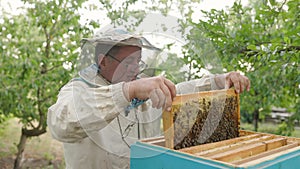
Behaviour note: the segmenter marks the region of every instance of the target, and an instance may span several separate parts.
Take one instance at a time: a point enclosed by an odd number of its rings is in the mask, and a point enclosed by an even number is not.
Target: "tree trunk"
[[[258,130],[258,126],[259,114],[259,110],[255,110],[253,114],[253,121],[254,127],[254,131],[257,131]]]
[[[14,169],[21,169],[22,164],[23,154],[25,147],[27,139],[27,137],[24,133],[22,128],[22,131],[19,143],[17,149],[18,147],[18,150],[14,165]]]

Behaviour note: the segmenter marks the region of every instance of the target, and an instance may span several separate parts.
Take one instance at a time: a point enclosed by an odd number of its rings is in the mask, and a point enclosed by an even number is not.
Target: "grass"
[[[49,132],[48,132],[38,137],[35,137],[28,139],[24,152],[24,163],[23,168],[34,168],[36,169],[41,168],[47,168],[60,169],[65,168],[64,164],[63,153],[63,148],[61,143],[57,141],[52,138]],[[17,119],[11,119],[1,124],[0,125],[0,166],[5,166],[7,167],[2,169],[13,168],[13,164],[17,150],[17,145],[19,141],[21,132],[21,124],[19,124]]]
[[[19,140],[20,135],[20,131],[17,130],[20,130],[19,126],[11,124],[15,122],[10,121],[6,121],[0,125],[0,141],[1,139],[0,148],[0,158],[2,158],[10,155],[14,155],[17,151],[17,150],[16,146]]]
[[[300,138],[300,129],[298,129],[294,131],[292,135],[294,137]]]
[[[263,122],[264,123],[259,123],[258,126],[258,132],[267,133],[276,134],[277,130],[278,130],[279,124],[278,124]],[[254,127],[253,124],[245,123],[241,123],[241,129],[254,131]],[[292,133],[291,137],[295,137],[300,138],[300,129],[299,127],[295,127],[295,129]]]

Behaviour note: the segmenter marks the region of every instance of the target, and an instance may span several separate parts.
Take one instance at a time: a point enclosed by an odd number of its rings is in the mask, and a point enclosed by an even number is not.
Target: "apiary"
[[[239,128],[240,123],[239,100],[239,96],[231,89],[225,90],[195,93],[187,95],[181,95],[174,100],[171,112],[163,112],[164,136],[139,141],[131,146],[130,165],[132,169],[173,169],[216,168],[263,168],[298,169],[300,165],[300,138],[295,138],[263,133],[241,130]]]

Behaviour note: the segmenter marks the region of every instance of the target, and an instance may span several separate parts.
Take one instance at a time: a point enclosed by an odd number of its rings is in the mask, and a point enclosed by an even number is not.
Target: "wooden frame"
[[[174,128],[174,114],[176,106],[181,105],[186,102],[192,100],[197,100],[200,98],[218,96],[226,94],[226,96],[235,96],[239,100],[239,95],[232,89],[227,90],[209,91],[177,96],[173,102],[171,112],[163,112],[163,120],[164,136],[150,139],[143,140],[141,141],[156,146],[165,147],[172,152],[180,153],[212,162],[212,164],[218,163],[235,168],[245,168],[261,164],[279,157],[292,152],[300,152],[300,138],[295,138],[275,135],[271,134],[254,132],[251,131],[239,130],[239,125],[238,128],[239,136],[237,137],[211,143],[207,143],[180,149],[174,150]],[[240,110],[239,103],[238,101],[237,110],[237,117],[233,120],[238,120],[238,124],[240,123]]]
[[[224,134],[225,127],[227,126],[222,126],[222,122],[224,118],[231,118],[228,121],[234,122],[232,127],[227,127],[232,131],[227,133],[233,133],[232,136],[229,134],[225,135],[223,134],[225,138],[217,137],[223,140],[233,138],[238,137],[239,131],[240,118],[239,95],[232,88],[227,90],[222,90],[208,91],[190,94],[180,95],[175,98],[172,104],[171,112],[163,112],[163,124],[165,140],[165,147],[169,148],[174,149],[176,145],[181,144],[179,141],[175,142],[177,136],[178,138],[178,132],[183,132],[185,136],[180,136],[182,137],[176,140],[184,140],[182,142],[186,139],[192,140],[192,144],[188,145],[189,146],[184,145],[181,147],[186,147],[207,143],[196,140],[196,142],[195,138],[201,138],[194,133],[201,134],[203,128],[199,128],[199,124],[195,127],[196,123],[192,124],[186,124],[183,126],[187,126],[185,131],[181,131],[175,130],[176,126],[179,124],[175,122],[175,116],[177,117],[186,112],[177,111],[184,106],[189,107],[187,106],[193,107],[188,104],[192,102],[199,105],[199,109],[202,109],[203,111],[199,113],[205,114],[206,109],[214,108],[220,104],[212,104],[213,99],[215,101],[219,99],[223,100],[225,104],[220,110],[221,116],[225,116],[226,113],[231,117],[223,117],[216,122],[218,127],[222,129]],[[227,109],[226,108],[227,101],[229,97],[233,97],[235,101],[232,111]],[[219,133],[216,132],[222,133],[222,131],[215,130],[211,130],[212,132],[209,138],[211,138]],[[202,104],[199,104],[199,100],[207,100],[209,107]],[[192,128],[199,130],[191,134]],[[198,120],[199,112],[194,113]],[[188,135],[192,137],[196,137],[190,139],[185,137]],[[214,142],[214,139],[212,139],[207,142]],[[201,106],[205,107],[205,111],[204,111]],[[176,128],[182,129],[181,126]],[[206,125],[202,122],[203,126]],[[214,114],[212,113],[206,113],[209,114]],[[201,110],[194,110],[199,111]]]
[[[240,130],[240,137],[235,138],[218,142],[210,143],[186,148],[178,150],[171,150],[196,157],[218,162],[223,163],[227,165],[232,166],[232,168],[245,168],[259,164],[266,161],[271,160],[278,156],[283,155],[289,152],[296,151],[300,149],[300,138],[296,138],[263,133],[254,132],[250,131]],[[141,141],[143,142],[164,147],[166,139],[163,136],[159,137]]]
[[[264,158],[272,155],[286,151],[290,149],[298,147],[300,142],[300,139],[262,133],[254,133],[248,132],[248,135],[242,136],[237,138],[209,144],[197,146],[179,150],[181,152],[192,154],[196,156],[203,157],[232,164],[240,166],[247,166],[252,165],[252,161],[256,161]]]

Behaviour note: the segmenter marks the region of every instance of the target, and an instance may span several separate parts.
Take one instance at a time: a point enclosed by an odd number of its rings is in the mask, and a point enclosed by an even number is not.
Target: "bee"
[[[174,141],[174,149],[176,150],[197,145],[215,142],[229,139],[234,138],[239,136],[239,101],[237,95],[220,95],[214,96],[207,96],[199,97],[198,99],[190,100],[180,105],[176,105],[176,107],[173,107]]]

